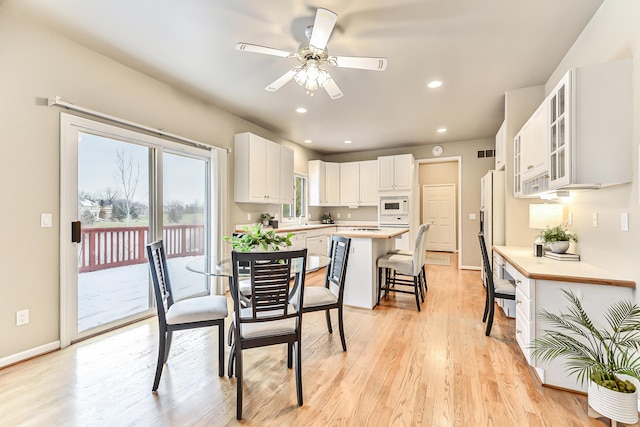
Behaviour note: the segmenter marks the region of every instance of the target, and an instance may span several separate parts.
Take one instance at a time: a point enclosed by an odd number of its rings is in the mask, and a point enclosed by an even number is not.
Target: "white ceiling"
[[[302,145],[305,139],[313,140],[309,147],[323,153],[333,153],[493,137],[503,119],[504,94],[507,90],[543,84],[604,0],[328,0],[322,1],[178,0],[4,0],[3,6],[31,18],[115,60],[182,89]],[[240,41],[294,52],[305,39],[304,29],[312,23],[318,6],[338,13],[337,25],[327,45],[329,54],[345,56],[381,56],[389,59],[386,72],[338,68],[327,69],[345,95],[332,101],[322,89],[311,98],[293,80],[274,93],[263,88],[297,64],[296,60],[236,51],[233,46]],[[430,90],[425,85],[434,78],[445,82],[441,88]],[[304,116],[294,112],[301,105],[309,110]],[[444,135],[435,132],[440,126],[449,129]]]

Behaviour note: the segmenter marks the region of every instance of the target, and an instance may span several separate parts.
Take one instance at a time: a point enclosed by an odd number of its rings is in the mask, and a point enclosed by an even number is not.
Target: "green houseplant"
[[[606,328],[597,328],[584,310],[580,301],[574,293],[563,289],[562,291],[569,302],[568,313],[554,314],[542,309],[538,317],[553,327],[543,330],[541,336],[535,339],[533,345],[533,356],[544,362],[564,356],[566,370],[571,375],[575,375],[581,384],[589,381],[588,395],[589,407],[596,411],[595,415],[602,415],[623,423],[635,423],[638,419],[636,386],[631,382],[623,379],[619,375],[626,375],[640,380],[640,307],[628,301],[619,301],[608,308],[604,315],[607,324]]]
[[[576,234],[568,231],[565,223],[552,227],[542,231],[539,236],[539,240],[553,252],[558,253],[564,253],[569,247],[570,242],[577,242],[578,238]]]
[[[259,223],[252,226],[250,230],[248,226],[242,228],[246,231],[238,236],[224,236],[224,240],[230,242],[233,250],[240,252],[249,252],[253,250],[271,251],[277,251],[284,247],[291,247],[291,238],[294,234],[293,233],[279,234],[274,230],[264,231]]]
[[[259,222],[263,224],[261,225],[268,226],[269,224],[269,220],[270,222],[273,218],[273,216],[269,213],[261,213],[259,216]]]

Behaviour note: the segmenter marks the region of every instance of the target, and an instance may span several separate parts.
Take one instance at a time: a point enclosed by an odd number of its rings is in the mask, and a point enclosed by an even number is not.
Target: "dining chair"
[[[378,274],[378,304],[382,293],[385,292],[385,296],[390,292],[406,293],[414,295],[418,311],[421,311],[420,300],[424,301],[424,297],[423,288],[426,289],[426,276],[424,273],[426,246],[426,235],[428,228],[428,224],[421,224],[417,233],[413,252],[408,255],[390,252],[378,258],[377,262]],[[410,287],[412,290],[406,290],[398,286]]]
[[[172,341],[173,331],[213,326],[218,326],[218,366],[219,376],[224,376],[224,319],[228,316],[227,301],[226,296],[214,295],[190,298],[176,301],[174,299],[166,261],[166,257],[162,239],[146,245],[153,285],[159,328],[159,341],[157,365],[152,391],[157,391],[164,365],[167,361]]]
[[[485,305],[483,318],[483,322],[487,322],[485,335],[489,336],[491,332],[495,308],[495,299],[500,299],[515,300],[515,285],[511,280],[495,278],[492,271],[491,264],[489,259],[483,232],[480,232],[478,235],[484,267],[484,273],[483,282],[485,289]]]
[[[296,310],[290,299],[293,294],[297,296],[295,306],[300,307],[304,297],[304,286],[307,249],[292,251],[258,252],[232,252],[232,261],[233,279],[231,284],[234,309],[233,319],[234,325],[233,343],[232,347],[235,354],[235,375],[237,383],[237,419],[242,419],[243,389],[243,363],[242,352],[247,349],[287,343],[287,367],[292,368],[292,359],[295,358],[295,369],[297,400],[299,406],[303,405],[301,358],[301,332],[302,310]],[[245,307],[241,305],[241,294],[237,284],[241,279],[239,268],[240,264],[249,262],[251,284],[251,304]],[[293,263],[298,263],[295,269],[296,273],[293,280],[291,278]]]
[[[338,313],[338,324],[343,351],[347,351],[344,331],[343,312],[343,303],[344,289],[351,238],[333,235],[331,238],[331,243],[328,252],[328,257],[331,259],[326,269],[325,281],[324,286],[309,286],[305,290],[302,308],[303,313],[319,311],[325,311],[328,330],[332,334],[332,329],[330,313],[330,309],[337,309]],[[294,300],[297,296],[292,297],[292,303],[297,310],[298,306]]]

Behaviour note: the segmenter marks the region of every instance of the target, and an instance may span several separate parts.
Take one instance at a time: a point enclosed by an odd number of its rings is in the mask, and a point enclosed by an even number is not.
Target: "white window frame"
[[[305,214],[302,218],[305,222],[308,218],[309,210],[309,203],[308,205],[309,197],[309,180],[307,174],[298,173],[294,173],[294,186],[297,179],[300,178],[305,181],[304,198],[305,196],[304,205],[304,214]],[[294,223],[298,221],[298,217],[284,217],[284,206],[289,204],[283,204],[280,208],[281,223]],[[296,203],[295,197],[297,192],[294,187],[294,199],[292,205],[295,205]]]

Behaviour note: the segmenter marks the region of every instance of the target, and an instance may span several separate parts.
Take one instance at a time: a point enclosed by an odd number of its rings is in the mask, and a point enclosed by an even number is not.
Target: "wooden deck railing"
[[[143,263],[147,262],[145,246],[148,240],[148,227],[142,226],[140,227],[86,228],[82,232],[82,238],[78,260],[79,272],[82,273],[123,266]],[[167,258],[196,255],[203,255],[205,242],[204,225],[171,225],[163,227],[163,239]]]

